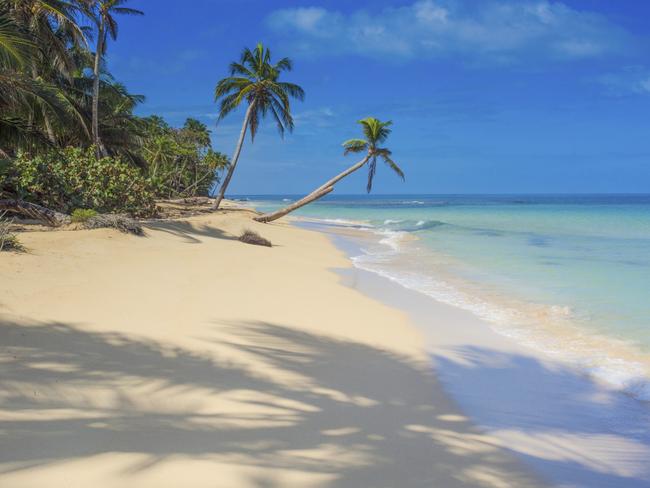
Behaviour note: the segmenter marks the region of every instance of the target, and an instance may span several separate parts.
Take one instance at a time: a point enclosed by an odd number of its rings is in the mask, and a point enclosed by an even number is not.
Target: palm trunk
[[[263,223],[267,223],[280,218],[297,209],[319,199],[333,191],[335,188],[330,186],[321,190],[313,192],[296,202],[275,212],[266,214],[260,216],[254,217],[254,220]]]
[[[290,205],[274,212],[265,214],[254,218],[255,221],[266,223],[273,221],[286,215],[291,212],[308,204],[320,198],[333,191],[335,184],[342,179],[361,168],[366,164],[369,158],[369,154],[360,161],[328,181],[306,196]]]
[[[218,195],[213,207],[215,211],[218,209],[224,197],[227,188],[231,180],[240,155],[253,108],[252,102],[247,109],[245,117],[240,133],[239,139],[234,153],[225,179],[222,184]]]
[[[43,112],[44,122],[48,139],[52,145],[56,145],[57,141],[55,133],[52,127],[51,120],[50,122],[49,116],[44,110]]]
[[[106,152],[101,140],[99,132],[99,100],[100,78],[100,64],[102,55],[104,48],[105,36],[104,32],[105,30],[103,18],[100,22],[94,64],[94,68],[92,110],[92,130],[93,144],[95,145],[98,156],[104,156]]]

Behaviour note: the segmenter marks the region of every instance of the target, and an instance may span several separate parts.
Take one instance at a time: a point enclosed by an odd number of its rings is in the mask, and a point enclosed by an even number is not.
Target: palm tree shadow
[[[4,321],[0,325],[2,372],[0,379],[0,411],[5,412],[0,443],[0,486],[4,476],[28,473],[32,469],[107,453],[133,454],[133,460],[117,475],[126,477],[154,470],[170,459],[201,459],[269,469],[269,473],[280,468],[322,477],[322,486],[337,488],[362,486],[387,487],[537,486],[542,484],[472,425],[447,398],[426,366],[379,348],[300,331],[277,324],[249,322],[215,326],[204,339],[205,352],[198,352],[124,334],[87,331],[68,323],[29,324]],[[213,352],[215,346],[233,349],[255,362],[235,362]],[[607,475],[608,486],[632,486],[628,477]],[[281,486],[270,478],[250,479],[253,487]],[[572,465],[558,461],[558,469],[570,469]]]
[[[237,240],[238,236],[230,234],[223,230],[209,224],[202,224],[195,222],[178,220],[174,221],[169,220],[165,221],[150,222],[146,224],[147,229],[156,230],[168,233],[183,239],[189,243],[201,243],[201,238],[214,238],[226,240]]]
[[[591,488],[616,486],[635,487],[650,487],[650,469],[647,463],[650,450],[650,412],[644,404],[620,392],[588,380],[574,370],[556,363],[542,363],[533,356],[509,353],[476,346],[452,347],[434,356],[433,361],[445,383],[460,401],[462,408],[490,432],[500,432],[517,439],[518,455],[561,486],[587,486]]]

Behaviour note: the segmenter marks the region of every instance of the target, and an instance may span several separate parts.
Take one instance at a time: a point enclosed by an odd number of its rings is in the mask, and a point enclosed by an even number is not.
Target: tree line
[[[127,0],[0,0],[0,200],[6,208],[16,208],[12,200],[21,199],[36,204],[53,205],[55,210],[67,212],[79,206],[142,215],[152,212],[154,199],[206,195],[214,185],[218,172],[228,166],[228,157],[212,148],[210,132],[206,125],[196,119],[188,119],[182,127],[171,127],[159,116],[140,117],[135,114],[135,108],[145,100],[143,96],[132,93],[109,72],[105,58],[111,44],[118,38],[118,22],[121,16],[143,15],[140,11],[126,6]]]
[[[260,43],[253,49],[244,49],[238,61],[231,63],[228,76],[216,83],[215,96],[221,120],[240,107],[245,107],[244,120],[231,160],[212,148],[209,128],[196,119],[188,119],[181,128],[171,127],[159,116],[139,117],[133,112],[145,97],[130,92],[108,72],[106,57],[110,44],[118,39],[119,17],[144,15],[141,11],[128,7],[128,0],[0,0],[0,210],[3,202],[14,209],[16,200],[23,200],[65,212],[80,208],[145,215],[154,211],[154,198],[207,195],[219,180],[220,171],[226,172],[215,199],[214,208],[218,209],[236,170],[247,133],[253,142],[263,120],[270,117],[281,135],[294,129],[291,100],[304,100],[305,92],[299,85],[285,81],[282,77],[294,67],[289,57],[273,61],[270,50]],[[371,190],[378,159],[402,178],[404,174],[383,144],[390,133],[391,122],[369,117],[360,121],[364,137],[343,142],[344,153],[365,153],[361,160],[285,209],[255,218],[263,222],[274,220],[331,192],[338,181],[363,167],[368,169],[367,192]]]

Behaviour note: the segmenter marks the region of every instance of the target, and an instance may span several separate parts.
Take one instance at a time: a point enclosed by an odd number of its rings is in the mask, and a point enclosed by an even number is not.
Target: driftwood
[[[4,199],[0,201],[0,210],[5,210],[38,220],[43,222],[50,226],[56,227],[68,224],[72,221],[69,215],[32,203],[21,200],[8,199]]]
[[[210,203],[214,200],[208,197],[199,196],[197,197],[190,197],[174,199],[167,199],[158,201],[158,203],[181,204],[197,205]]]
[[[118,214],[99,214],[89,218],[83,224],[86,229],[107,228],[114,228],[122,232],[142,236],[144,235],[144,231],[140,223],[124,215]]]
[[[8,211],[41,221],[51,226],[57,227],[71,223],[71,216],[63,213],[52,210],[42,206],[20,200],[4,199],[0,201],[0,211]],[[88,229],[103,228],[114,228],[123,232],[141,236],[145,234],[141,225],[133,219],[121,214],[99,214],[90,218],[83,223],[83,226]]]

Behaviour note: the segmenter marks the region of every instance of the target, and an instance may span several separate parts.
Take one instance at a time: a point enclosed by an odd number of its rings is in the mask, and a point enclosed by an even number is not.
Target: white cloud
[[[319,7],[279,9],[271,13],[267,20],[271,29],[291,42],[294,47],[306,55],[350,53],[373,56],[395,55],[408,58],[421,55],[433,57],[454,56],[505,61],[515,61],[531,56],[560,60],[595,57],[622,51],[628,36],[625,32],[597,13],[575,10],[562,3],[545,0],[483,0],[479,2],[468,0],[419,0],[407,6],[389,8],[379,11],[358,10],[348,14]]]
[[[605,74],[598,78],[597,81],[606,88],[609,93],[614,96],[639,95],[650,95],[650,69],[643,66],[629,66],[619,71]]]

